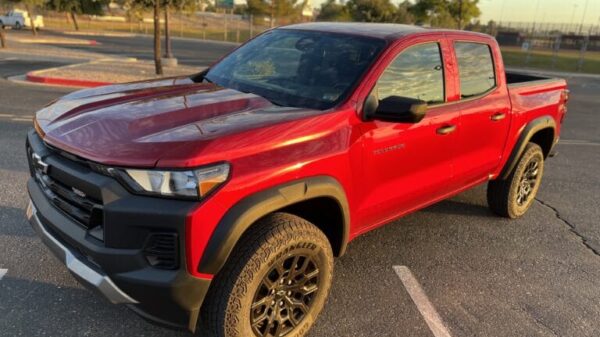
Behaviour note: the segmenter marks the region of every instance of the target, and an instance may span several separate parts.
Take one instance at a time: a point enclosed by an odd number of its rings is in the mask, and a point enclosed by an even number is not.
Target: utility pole
[[[165,6],[164,14],[165,36],[165,58],[172,58],[171,47],[170,33],[169,24],[169,3],[166,3]]]

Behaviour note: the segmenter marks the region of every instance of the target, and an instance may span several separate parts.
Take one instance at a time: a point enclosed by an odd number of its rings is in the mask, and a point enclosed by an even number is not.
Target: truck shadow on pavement
[[[31,237],[35,237],[35,234],[27,222],[24,208],[17,208],[5,206],[0,206],[0,236],[8,236]]]
[[[149,324],[125,307],[113,305],[95,293],[82,288],[60,286],[49,283],[34,281],[6,276],[0,282],[0,324],[3,328],[2,335],[11,336],[19,335],[34,336],[46,335],[79,336],[87,335],[98,336],[191,336],[184,331],[171,330]]]

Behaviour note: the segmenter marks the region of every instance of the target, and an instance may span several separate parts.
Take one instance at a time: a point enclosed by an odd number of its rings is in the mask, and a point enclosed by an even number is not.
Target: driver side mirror
[[[382,100],[378,100],[372,93],[365,102],[363,110],[365,118],[369,120],[373,119],[391,122],[406,123],[417,123],[425,117],[427,109],[427,103],[421,100],[412,98],[397,96],[390,96]]]

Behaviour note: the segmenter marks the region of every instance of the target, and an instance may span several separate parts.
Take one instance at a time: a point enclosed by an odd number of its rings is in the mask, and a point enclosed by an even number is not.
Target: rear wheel
[[[205,331],[216,337],[249,337],[253,336],[292,337],[305,336],[325,304],[331,286],[333,267],[333,254],[328,239],[317,227],[302,218],[287,213],[275,213],[263,219],[249,230],[242,238],[232,253],[227,264],[215,278],[204,305],[202,315]]]
[[[16,30],[18,30],[22,29],[22,26],[20,22],[16,22],[14,27],[15,27]]]
[[[507,179],[498,179],[488,182],[487,198],[490,209],[497,214],[506,217],[513,218],[517,218],[525,214],[532,204],[540,186],[544,167],[544,156],[542,150],[539,145],[533,143],[529,143],[519,161]]]

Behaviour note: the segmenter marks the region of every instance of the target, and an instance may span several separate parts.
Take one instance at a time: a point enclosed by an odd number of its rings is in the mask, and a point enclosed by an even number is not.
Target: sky
[[[479,0],[479,7],[482,13],[480,20],[487,23],[491,18],[495,21],[512,22],[563,23],[580,23],[585,14],[584,23],[597,25],[599,23],[600,15],[600,0],[483,0]],[[313,7],[319,7],[324,0],[312,0]],[[391,1],[398,4],[401,0],[393,0]],[[586,2],[587,1],[587,10],[585,10]]]

